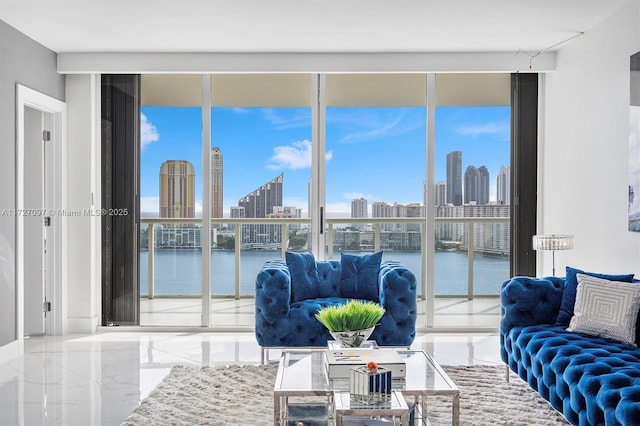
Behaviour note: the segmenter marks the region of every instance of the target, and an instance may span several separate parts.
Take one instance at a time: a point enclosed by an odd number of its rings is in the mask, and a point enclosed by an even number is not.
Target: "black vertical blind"
[[[101,89],[102,147],[102,325],[139,325],[139,189],[140,113],[140,75],[102,75]]]
[[[538,73],[516,73],[511,76],[511,203],[511,276],[521,275],[528,276],[536,276],[536,254],[532,247],[532,237],[536,234],[537,211],[537,160],[538,118]]]

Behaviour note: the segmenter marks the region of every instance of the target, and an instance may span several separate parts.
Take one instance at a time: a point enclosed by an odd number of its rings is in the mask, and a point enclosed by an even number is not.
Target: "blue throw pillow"
[[[316,298],[320,296],[319,282],[319,278],[316,261],[312,253],[307,252],[303,253],[296,253],[287,251],[285,257],[286,263],[290,273],[291,281],[291,297],[292,303],[298,302],[303,300]]]
[[[556,325],[564,326],[568,326],[573,315],[578,283],[577,280],[577,274],[585,274],[594,277],[609,280],[611,281],[632,282],[634,274],[613,275],[588,272],[566,266],[566,275],[560,310],[556,321]]]
[[[378,302],[379,300],[378,278],[383,251],[380,251],[373,254],[360,256],[341,253],[341,267],[340,292],[341,297],[368,300]]]

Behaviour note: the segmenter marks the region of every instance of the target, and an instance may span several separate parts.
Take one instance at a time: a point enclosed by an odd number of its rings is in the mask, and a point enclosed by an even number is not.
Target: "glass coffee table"
[[[316,349],[301,349],[299,350],[286,350],[282,352],[274,388],[274,425],[285,425],[302,417],[306,420],[315,421],[319,424],[334,424],[333,413],[335,409],[334,391],[349,391],[349,378],[329,380],[326,371],[324,350]],[[414,415],[417,424],[428,424],[425,408],[427,397],[436,395],[452,397],[452,425],[459,426],[459,390],[455,384],[429,354],[422,350],[396,350],[406,363],[406,378],[393,378],[393,390],[400,391],[406,400],[414,403]],[[307,400],[315,408],[302,413],[298,412],[305,406]]]

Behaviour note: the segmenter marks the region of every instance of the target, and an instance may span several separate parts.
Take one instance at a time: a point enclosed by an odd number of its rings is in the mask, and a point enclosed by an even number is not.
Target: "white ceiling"
[[[515,52],[521,49],[533,53],[545,50],[591,28],[630,0],[313,0],[59,0],[0,0],[0,19],[56,52],[375,52]]]

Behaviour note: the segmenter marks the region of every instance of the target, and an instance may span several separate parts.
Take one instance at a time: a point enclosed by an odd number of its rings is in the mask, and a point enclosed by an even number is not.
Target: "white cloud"
[[[252,111],[248,108],[239,107],[235,107],[231,110],[236,114],[248,114]]]
[[[340,140],[341,143],[358,143],[373,140],[402,135],[424,125],[424,120],[419,115],[412,111],[405,108],[382,111],[377,111],[370,109],[354,109],[345,111],[340,114],[334,115],[329,118],[332,122],[340,124],[345,129],[345,134]]]
[[[354,143],[376,139],[386,136],[404,133],[404,131],[400,130],[398,126],[401,124],[402,120],[398,116],[394,121],[388,122],[376,122],[373,128],[362,130],[364,131],[350,133],[342,138],[340,142],[349,143]]]
[[[294,141],[291,144],[274,147],[274,154],[269,160],[267,168],[277,170],[286,169],[297,170],[311,167],[312,159],[312,143],[308,140]],[[330,150],[325,157],[327,161],[331,160],[333,154]]]
[[[510,124],[505,122],[494,122],[490,123],[486,123],[475,125],[466,125],[457,127],[455,130],[458,134],[475,137],[484,135],[491,136],[496,136],[503,140],[508,140],[510,137]]]
[[[374,195],[355,192],[351,193],[347,193],[343,194],[343,198],[349,200],[357,199],[362,198],[366,199],[368,201],[372,200],[375,197],[373,196]]]
[[[271,123],[277,130],[281,130],[290,128],[309,127],[311,126],[311,117],[310,112],[306,109],[295,114],[289,113],[283,116],[278,114],[276,109],[272,108],[262,108],[262,118]]]
[[[156,127],[150,122],[148,120],[145,114],[141,114],[141,150],[143,150],[151,143],[159,141],[159,134]]]

